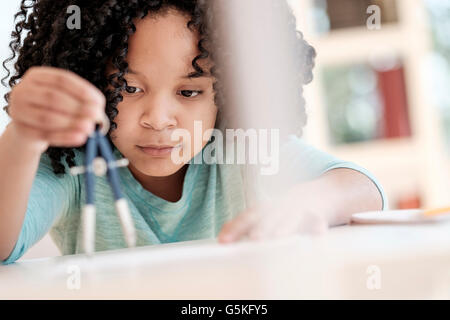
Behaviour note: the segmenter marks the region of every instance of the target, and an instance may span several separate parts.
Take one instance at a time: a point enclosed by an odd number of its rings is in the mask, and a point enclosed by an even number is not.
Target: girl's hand
[[[218,237],[219,242],[225,243],[232,242],[245,238],[249,238],[252,240],[260,240],[280,237],[303,233],[309,233],[318,234],[323,233],[328,229],[330,217],[334,212],[332,203],[323,200],[315,182],[311,182],[303,185],[299,185],[290,190],[287,194],[269,203],[263,204],[245,211],[229,222],[225,223]]]
[[[49,67],[32,67],[25,74],[19,83],[13,89],[10,95],[10,101],[9,114],[12,119],[11,128],[22,143],[26,143],[43,153],[49,146],[60,147],[76,147],[84,144],[89,134],[94,131],[96,122],[100,121],[104,113],[105,103],[105,98],[101,91],[89,82],[72,72],[61,69]]]

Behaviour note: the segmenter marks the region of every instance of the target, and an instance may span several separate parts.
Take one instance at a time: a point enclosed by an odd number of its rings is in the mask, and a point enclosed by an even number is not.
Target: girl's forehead
[[[146,17],[135,22],[136,28],[136,32],[130,37],[129,44],[129,57],[138,57],[138,56],[151,58],[174,58],[183,60],[195,57],[198,53],[197,45],[198,41],[198,37],[196,33],[187,28],[189,18],[184,15],[173,10],[171,10],[166,13],[152,17]]]
[[[200,53],[198,49],[198,34],[187,27],[190,18],[184,14],[174,10],[169,10],[168,12],[154,16],[148,16],[143,19],[139,19],[135,21],[136,31],[130,38],[127,59],[131,66],[144,72],[149,72],[163,69],[167,71],[171,70],[178,73],[183,73],[192,68],[192,61]],[[206,67],[210,63],[205,59],[200,59],[197,64]]]
[[[158,14],[153,16],[147,16],[142,19],[135,20],[136,31],[131,40],[137,41],[142,40],[158,42],[166,42],[172,40],[179,40],[194,43],[197,39],[198,36],[196,31],[193,31],[187,27],[187,23],[191,20],[188,16],[178,11],[170,10],[165,13]]]

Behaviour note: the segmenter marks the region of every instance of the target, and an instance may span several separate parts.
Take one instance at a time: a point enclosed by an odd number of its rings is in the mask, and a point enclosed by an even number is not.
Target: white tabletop
[[[385,298],[450,298],[450,223],[430,223],[411,225],[352,225],[332,228],[326,235],[313,237],[304,235],[265,242],[243,242],[227,245],[218,244],[215,240],[204,240],[99,252],[93,256],[77,255],[28,260],[0,267],[0,299],[92,299],[253,299],[350,298],[372,299]]]

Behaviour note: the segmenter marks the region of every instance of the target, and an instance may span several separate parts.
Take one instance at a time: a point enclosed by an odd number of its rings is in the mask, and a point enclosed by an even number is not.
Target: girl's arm
[[[29,196],[39,165],[41,155],[49,146],[56,147],[74,147],[83,145],[87,139],[88,135],[94,130],[96,122],[104,116],[105,97],[94,85],[72,72],[60,69],[48,67],[32,67],[27,71],[18,84],[14,86],[10,94],[9,107],[9,115],[13,120],[0,138],[0,257],[1,261],[5,260],[12,251],[20,233],[29,200]],[[42,202],[47,199],[38,199]]]
[[[354,213],[360,212],[382,210],[383,208],[383,200],[380,192],[372,180],[365,175],[355,170],[344,168],[337,168],[327,172],[317,179],[306,183],[297,185],[294,191],[302,199],[307,199],[311,206],[322,208],[326,213],[326,219],[328,226],[332,226],[350,223],[350,216]]]
[[[12,251],[20,232],[26,211],[27,207],[28,199],[32,184],[37,171],[42,151],[33,144],[31,144],[17,132],[15,124],[11,123],[0,137],[0,232],[0,260],[5,260]]]
[[[349,223],[351,214],[358,212],[377,210],[382,210],[384,205],[381,192],[370,178],[364,174],[356,170],[345,168],[336,168],[328,171],[316,179],[307,182],[294,185],[285,195],[271,203],[266,203],[246,211],[224,225],[218,237],[219,242],[223,243],[236,241],[245,237],[256,240],[284,236],[301,232],[312,233],[321,233],[331,226]]]

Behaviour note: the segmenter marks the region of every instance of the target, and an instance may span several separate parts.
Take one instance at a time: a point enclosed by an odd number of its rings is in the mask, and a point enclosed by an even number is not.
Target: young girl
[[[180,146],[171,140],[171,133],[176,129],[184,129],[193,134],[195,121],[200,121],[204,131],[216,127],[221,108],[220,83],[214,75],[214,60],[203,45],[206,35],[205,23],[210,17],[196,0],[59,0],[23,1],[17,17],[24,19],[17,23],[10,48],[18,55],[14,74],[9,81],[12,91],[5,96],[8,103],[6,109],[12,120],[0,139],[0,258],[4,264],[14,262],[49,231],[63,254],[82,253],[80,215],[86,194],[83,176],[71,176],[68,171],[71,166],[83,165],[84,143],[105,111],[112,125],[108,135],[116,156],[129,159],[129,167],[120,169],[120,180],[135,225],[138,246],[217,237],[221,243],[231,242],[244,238],[263,239],[346,223],[353,212],[383,209],[387,204],[380,185],[367,171],[351,163],[341,161],[307,145],[297,138],[288,146],[290,166],[307,168],[310,178],[305,182],[294,176],[294,183],[275,207],[247,204],[244,194],[244,185],[240,169],[235,165],[178,163],[171,160],[170,153]],[[97,212],[95,245],[97,251],[126,247],[110,188],[105,177],[97,177],[95,191]],[[81,29],[67,28],[67,7],[77,4],[81,13]],[[314,51],[299,35],[299,45],[305,46],[307,73],[300,78],[310,82]],[[208,141],[189,150],[188,159],[199,157]],[[23,31],[28,31],[25,38],[20,38]],[[294,34],[296,25],[290,25]]]

